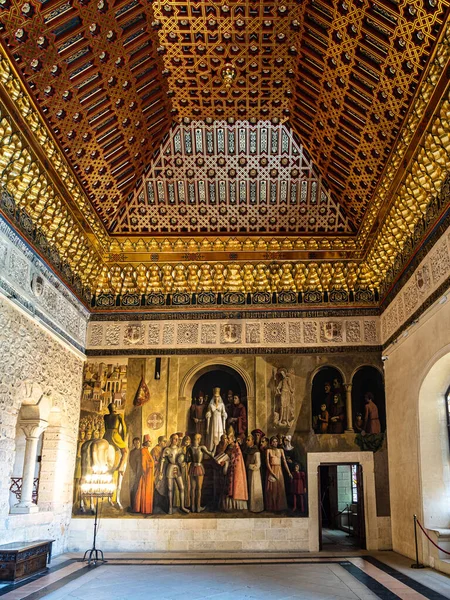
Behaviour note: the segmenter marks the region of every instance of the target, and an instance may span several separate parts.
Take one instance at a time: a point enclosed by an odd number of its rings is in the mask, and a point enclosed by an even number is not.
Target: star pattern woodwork
[[[153,16],[151,4],[142,0],[126,0],[110,3],[106,0],[71,2],[43,1],[37,3],[5,0],[0,7],[0,29],[1,41],[22,77],[69,161],[103,223],[107,226],[116,206],[133,186],[171,125],[172,119],[162,61],[157,52],[157,41],[151,30]]]
[[[449,3],[432,0],[376,0],[345,0],[339,3],[328,0],[309,0],[300,5],[297,66],[294,97],[291,107],[291,123],[302,139],[308,141],[308,147],[331,188],[351,215],[358,220],[363,219],[419,83],[426,64],[445,19]]]
[[[285,1],[221,0],[210,2],[119,0],[113,3],[106,0],[49,0],[37,3],[20,0],[0,1],[0,39],[71,164],[88,197],[106,228],[115,233],[117,222],[123,222],[124,199],[136,187],[172,123],[172,116],[194,118],[261,120],[272,119],[274,126],[288,118],[348,221],[359,226],[369,210],[380,178],[442,27],[449,4],[448,0],[343,0],[339,4],[328,0]],[[226,84],[223,71],[231,66],[235,76]],[[265,214],[265,227],[270,231],[273,215]],[[311,231],[317,231],[317,221],[312,220]],[[236,231],[233,222],[229,222],[229,233]]]
[[[209,123],[195,121],[175,128],[152,161],[142,184],[117,212],[117,222],[110,227],[110,232],[123,234],[136,233],[158,234],[189,233],[234,233],[295,234],[311,232],[318,234],[340,233],[349,235],[357,226],[350,222],[315,171],[312,162],[294,134],[284,125],[274,125],[269,121],[260,121],[253,125],[246,121],[231,123],[216,121]]]

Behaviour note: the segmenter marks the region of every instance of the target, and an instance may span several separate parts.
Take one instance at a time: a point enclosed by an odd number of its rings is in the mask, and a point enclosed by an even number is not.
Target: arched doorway
[[[247,391],[247,386],[241,374],[228,365],[212,364],[205,369],[201,369],[198,373],[192,386],[192,395],[190,399],[190,406],[187,415],[187,422],[186,431],[192,435],[197,429],[192,417],[199,416],[194,407],[198,403],[201,395],[204,408],[200,413],[205,414],[207,410],[207,407],[213,396],[213,391],[216,387],[220,389],[220,394],[224,403],[228,418],[227,423],[229,426],[229,419],[234,416],[233,413],[234,403],[233,398],[237,395],[245,410],[245,433],[247,433],[248,412]],[[206,429],[203,431],[199,431],[202,435],[204,442],[206,442]]]
[[[450,461],[450,443],[448,425],[448,404],[446,396],[450,391],[450,347],[446,347],[447,353],[434,362],[423,380],[419,394],[419,403],[420,457],[423,522],[428,529],[449,528],[450,524],[448,509],[448,499],[450,495],[450,470],[448,466]],[[428,544],[424,544],[425,553],[428,554]]]
[[[208,432],[208,407],[213,397],[213,389],[219,388],[227,416],[225,430],[233,429],[235,436],[243,440],[248,430],[248,389],[243,376],[235,369],[229,365],[210,363],[198,368],[191,376],[185,388],[191,390],[190,397],[186,398],[189,405],[186,416],[186,430],[192,440],[194,434],[199,433],[202,437],[203,444],[207,446],[210,451],[215,452],[216,445],[212,446],[212,431],[217,431],[213,425],[214,420],[211,416],[210,428]],[[211,510],[218,510],[221,493],[222,479],[213,460],[205,460],[203,464],[205,474],[202,492],[202,503]],[[221,417],[219,417],[220,433],[224,433]],[[239,419],[233,420],[239,415]],[[235,400],[237,395],[239,401]]]

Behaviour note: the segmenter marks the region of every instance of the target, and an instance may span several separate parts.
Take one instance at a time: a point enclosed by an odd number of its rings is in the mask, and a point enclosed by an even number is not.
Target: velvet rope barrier
[[[450,555],[450,552],[445,550],[436,544],[430,537],[416,516],[415,515],[415,520],[424,534],[427,539],[439,550],[443,552],[448,555]]]

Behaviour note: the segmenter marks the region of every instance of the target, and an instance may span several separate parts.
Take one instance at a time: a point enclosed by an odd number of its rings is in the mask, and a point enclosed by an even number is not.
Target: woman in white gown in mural
[[[213,396],[210,402],[205,416],[207,423],[207,446],[210,452],[214,452],[219,442],[221,437],[225,432],[225,428],[227,415],[223,401],[220,394],[220,388],[213,388]]]

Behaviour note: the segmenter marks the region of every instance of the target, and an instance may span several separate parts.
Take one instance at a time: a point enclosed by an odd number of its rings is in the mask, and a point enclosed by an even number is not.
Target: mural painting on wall
[[[346,405],[345,401],[346,395],[342,381],[342,377],[339,371],[332,367],[324,367],[318,371],[313,380],[312,389],[312,414],[313,418],[312,425],[314,432],[320,434],[339,434],[344,433],[346,426]]]
[[[295,401],[294,372],[284,367],[276,368],[273,375],[273,424],[281,430],[269,436],[268,428],[249,427],[249,410],[246,385],[237,371],[218,365],[199,376],[192,387],[192,396],[183,405],[185,414],[175,405],[162,411],[159,397],[152,392],[150,379],[139,359],[123,359],[121,364],[102,362],[89,362],[85,369],[75,475],[74,514],[82,514],[91,511],[92,501],[82,490],[83,483],[91,473],[104,472],[113,473],[115,492],[103,508],[109,516],[144,516],[187,515],[242,516],[264,515],[307,516],[306,461],[292,443],[292,436],[288,432],[295,419]],[[181,423],[180,431],[170,430],[170,423]]]
[[[386,417],[385,400],[383,379],[381,373],[376,368],[369,366],[364,366],[357,370],[353,377],[352,382],[353,427],[356,434],[355,441],[362,450],[378,451],[383,444],[385,436],[386,422]]]
[[[376,451],[382,446],[384,440],[385,422],[385,403],[383,379],[381,373],[375,368],[371,366],[365,366],[358,369],[354,375],[350,387],[352,399],[352,424],[353,430],[356,435],[355,442],[361,449]],[[343,434],[347,428],[346,397],[347,391],[342,382],[342,376],[338,370],[332,367],[322,367],[313,378],[311,399],[312,403],[312,429],[317,434]]]

